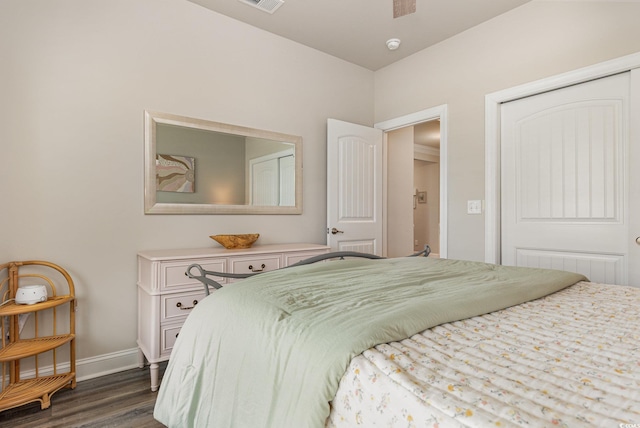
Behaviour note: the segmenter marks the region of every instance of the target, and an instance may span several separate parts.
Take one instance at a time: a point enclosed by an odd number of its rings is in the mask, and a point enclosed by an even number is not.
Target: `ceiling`
[[[526,3],[531,0],[416,0],[416,13],[393,19],[393,0],[288,0],[271,14],[247,4],[240,0],[188,0],[206,8],[374,71],[435,44]],[[401,39],[400,47],[394,51],[387,50],[386,41],[392,38]]]

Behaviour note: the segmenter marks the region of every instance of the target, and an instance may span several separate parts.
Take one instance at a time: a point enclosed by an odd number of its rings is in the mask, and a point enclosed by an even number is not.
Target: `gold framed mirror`
[[[145,111],[145,153],[144,196],[145,214],[302,214],[302,137],[159,112]]]

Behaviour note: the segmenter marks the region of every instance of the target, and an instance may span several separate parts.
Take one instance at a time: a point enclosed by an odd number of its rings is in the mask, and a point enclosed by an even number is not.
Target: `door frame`
[[[500,181],[501,177],[500,160],[500,130],[501,104],[518,99],[612,75],[624,72],[640,67],[640,52],[547,78],[485,95],[485,262],[501,264],[501,220],[500,216],[501,204],[501,196]]]
[[[447,158],[448,128],[448,106],[444,104],[385,121],[379,122],[374,124],[374,128],[384,131],[383,142],[383,246],[383,254],[386,255],[387,235],[387,226],[386,222],[387,214],[387,188],[386,184],[387,172],[387,132],[428,121],[440,119],[440,207],[439,211],[440,221],[440,258],[446,258],[448,253],[448,220],[447,214],[448,202],[447,167],[448,163]]]

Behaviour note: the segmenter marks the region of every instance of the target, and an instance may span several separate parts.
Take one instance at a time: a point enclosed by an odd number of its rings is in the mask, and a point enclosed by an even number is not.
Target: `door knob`
[[[331,233],[335,235],[336,234],[340,233],[344,233],[343,231],[336,229],[338,228],[333,227],[331,230]]]
[[[640,245],[640,236],[636,238],[636,242],[639,246]]]

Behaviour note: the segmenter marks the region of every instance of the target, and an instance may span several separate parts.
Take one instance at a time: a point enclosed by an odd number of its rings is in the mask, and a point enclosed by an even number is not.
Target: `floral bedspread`
[[[331,427],[485,427],[489,426],[568,427],[617,427],[621,424],[640,424],[640,288],[581,282],[573,286],[543,298],[489,314],[438,326],[402,341],[379,345],[354,358],[341,381],[326,426]]]

